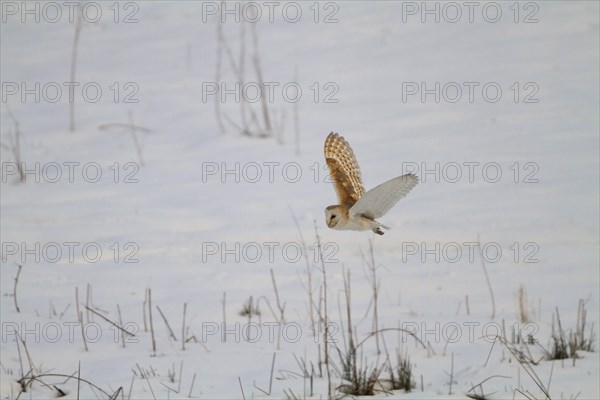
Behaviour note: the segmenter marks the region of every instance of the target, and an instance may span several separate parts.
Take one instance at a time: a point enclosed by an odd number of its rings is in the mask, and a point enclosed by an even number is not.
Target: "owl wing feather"
[[[391,179],[379,185],[365,193],[349,210],[350,214],[358,215],[362,215],[368,218],[373,219],[379,218],[387,213],[399,200],[407,195],[418,183],[418,179],[416,175],[412,174],[408,174]]]
[[[350,208],[362,197],[365,191],[363,186],[360,169],[353,152],[347,141],[337,133],[331,132],[326,138],[324,146],[324,151],[325,159],[329,169],[331,178],[340,204],[344,205]]]

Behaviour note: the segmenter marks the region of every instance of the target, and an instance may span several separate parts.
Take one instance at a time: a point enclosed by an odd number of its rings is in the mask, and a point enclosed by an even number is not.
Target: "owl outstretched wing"
[[[354,154],[349,144],[343,137],[336,133],[332,132],[326,138],[324,146],[324,153],[325,157],[339,202],[349,208],[353,206],[363,195],[365,191],[362,182],[360,170]]]
[[[349,210],[351,214],[362,215],[371,219],[376,219],[386,214],[399,200],[407,195],[418,183],[418,179],[416,175],[412,174],[408,174],[391,179],[379,185],[365,193]]]

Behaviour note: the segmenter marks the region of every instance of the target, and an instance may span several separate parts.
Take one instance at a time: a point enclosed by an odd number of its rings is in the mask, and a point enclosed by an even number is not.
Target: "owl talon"
[[[374,227],[373,232],[379,235],[383,235],[385,233],[378,227],[376,228],[375,229]]]

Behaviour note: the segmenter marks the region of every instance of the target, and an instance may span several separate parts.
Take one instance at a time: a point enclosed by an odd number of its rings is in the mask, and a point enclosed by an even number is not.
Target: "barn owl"
[[[385,234],[381,228],[391,229],[375,220],[375,219],[383,216],[418,183],[418,178],[413,174],[408,174],[391,179],[379,185],[365,193],[358,164],[352,149],[346,140],[337,133],[331,132],[326,138],[324,146],[324,153],[337,196],[340,204],[328,206],[325,211],[328,228],[339,230],[371,230],[375,233],[381,235]]]

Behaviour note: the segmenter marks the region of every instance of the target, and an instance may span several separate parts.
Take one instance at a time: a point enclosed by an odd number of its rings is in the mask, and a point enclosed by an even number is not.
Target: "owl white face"
[[[339,205],[333,205],[327,207],[325,211],[326,217],[326,222],[329,228],[335,229],[338,223],[340,227],[344,224],[339,222],[343,221],[341,220],[347,219],[342,209]]]

